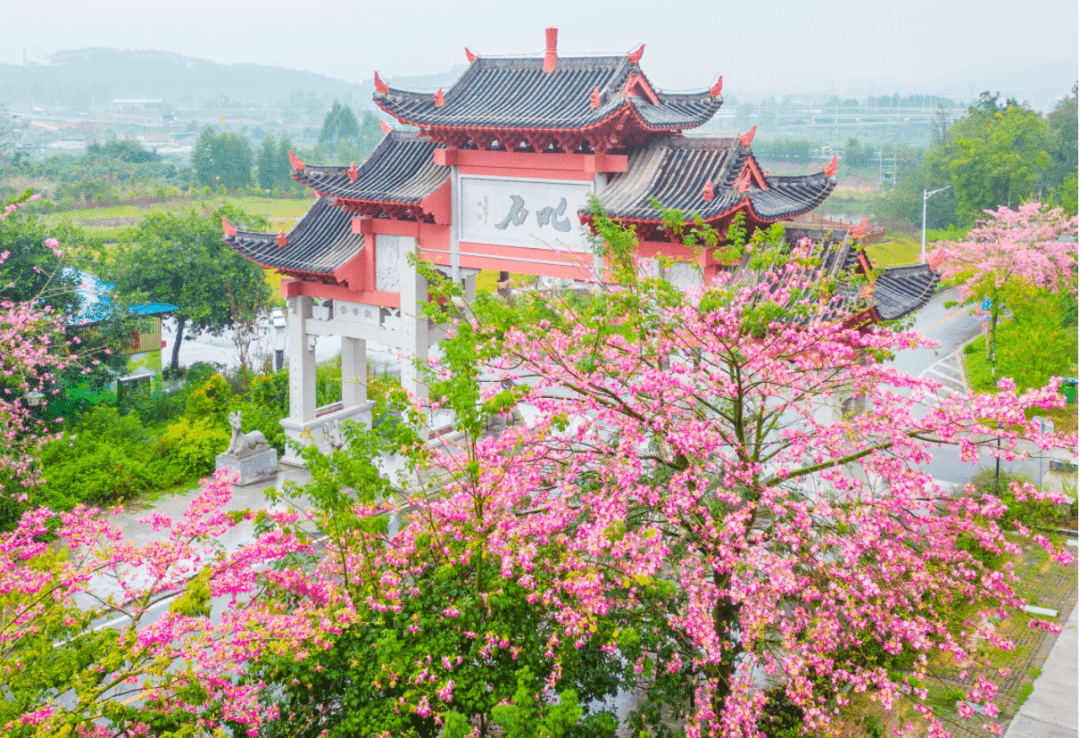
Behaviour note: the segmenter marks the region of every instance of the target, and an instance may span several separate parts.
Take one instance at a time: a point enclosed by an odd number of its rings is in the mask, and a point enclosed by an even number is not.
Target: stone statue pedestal
[[[262,446],[249,453],[239,456],[225,452],[216,456],[216,470],[227,468],[232,474],[239,474],[239,478],[233,483],[237,486],[245,486],[275,479],[278,471],[278,462],[277,451],[271,446]]]

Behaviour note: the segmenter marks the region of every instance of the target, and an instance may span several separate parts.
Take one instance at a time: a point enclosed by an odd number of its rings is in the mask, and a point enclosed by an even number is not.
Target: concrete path
[[[1072,612],[1042,668],[1041,674],[1034,682],[1034,690],[1021,707],[1005,733],[1005,738],[1078,738],[1078,654],[1077,607]]]

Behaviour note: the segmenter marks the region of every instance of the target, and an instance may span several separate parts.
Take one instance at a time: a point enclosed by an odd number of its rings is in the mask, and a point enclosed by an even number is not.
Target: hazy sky
[[[97,46],[174,51],[223,63],[249,62],[304,69],[356,82],[369,79],[374,68],[386,76],[438,73],[464,61],[464,45],[481,54],[535,54],[543,50],[543,28],[558,26],[561,53],[626,52],[641,43],[648,45],[642,65],[657,86],[670,90],[706,87],[722,72],[726,91],[736,94],[739,88],[781,85],[788,90],[827,91],[835,83],[838,92],[871,80],[878,93],[892,92],[896,86],[924,83],[968,67],[992,64],[1007,68],[1056,59],[1076,64],[1078,37],[1077,0],[984,0],[978,3],[955,0],[894,0],[888,3],[848,0],[819,3],[784,0],[747,0],[737,3],[678,1],[549,0],[535,4],[491,0],[457,3],[426,0],[311,3],[288,0],[173,2],[57,0],[42,2],[22,0],[6,12],[0,35],[0,62],[21,63],[24,45],[31,61],[53,51]]]

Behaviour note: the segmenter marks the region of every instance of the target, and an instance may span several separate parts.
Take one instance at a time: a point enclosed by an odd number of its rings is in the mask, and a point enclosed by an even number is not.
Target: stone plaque
[[[588,207],[588,198],[594,191],[593,182],[499,178],[462,175],[460,181],[461,228],[460,241],[497,245],[589,253],[590,245],[578,219],[578,211]]]

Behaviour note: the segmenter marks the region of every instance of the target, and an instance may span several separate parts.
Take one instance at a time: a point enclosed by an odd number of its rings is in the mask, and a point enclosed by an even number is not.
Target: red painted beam
[[[322,284],[299,280],[282,280],[281,287],[281,293],[283,297],[304,296],[331,299],[397,308],[401,307],[400,294],[382,291],[355,291],[342,286]]]
[[[491,151],[452,149],[437,149],[433,152],[435,164],[446,166],[464,166],[527,170],[554,170],[584,172],[589,173],[606,172],[619,173],[627,171],[628,159],[627,155],[604,155]]]

